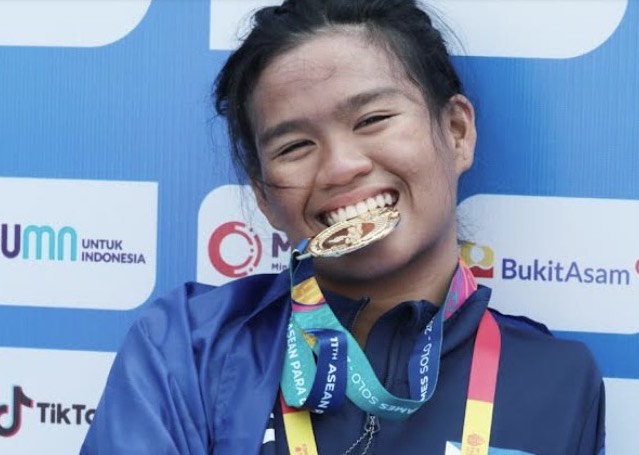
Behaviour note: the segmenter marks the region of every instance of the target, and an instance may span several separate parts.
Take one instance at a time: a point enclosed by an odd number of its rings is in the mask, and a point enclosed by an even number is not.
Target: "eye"
[[[358,129],[365,128],[377,124],[386,120],[390,119],[393,115],[387,114],[375,114],[364,118],[356,124],[354,129]]]
[[[287,145],[282,148],[277,152],[277,156],[281,156],[290,154],[303,148],[309,146],[313,145],[313,142],[309,140],[300,140]]]

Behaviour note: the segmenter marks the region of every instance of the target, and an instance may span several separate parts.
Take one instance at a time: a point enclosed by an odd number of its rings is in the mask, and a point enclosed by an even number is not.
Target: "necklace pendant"
[[[393,207],[387,207],[367,212],[354,218],[337,223],[325,229],[309,241],[308,252],[312,257],[338,257],[355,251],[384,238],[394,230],[398,224],[400,219],[399,212]]]

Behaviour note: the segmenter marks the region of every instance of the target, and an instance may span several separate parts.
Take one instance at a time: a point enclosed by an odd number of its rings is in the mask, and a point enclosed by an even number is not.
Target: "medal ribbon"
[[[369,413],[396,420],[404,419],[414,412],[433,395],[437,381],[443,334],[443,321],[456,312],[477,288],[473,275],[465,264],[460,260],[444,303],[435,316],[427,325],[413,347],[409,361],[409,382],[411,399],[395,397],[382,386],[356,341],[339,322],[326,302],[313,275],[311,261],[298,261],[297,257],[305,250],[307,241],[303,241],[293,253],[291,261],[292,313],[287,332],[287,350],[281,384],[283,417],[290,453],[318,454],[308,410],[320,413],[338,409],[344,401],[344,392],[359,407]],[[494,395],[500,352],[500,336],[498,326],[490,313],[486,311],[481,321],[474,350],[462,442],[462,454],[487,455],[490,434]]]
[[[340,407],[343,402],[342,390],[361,409],[374,415],[395,420],[405,419],[431,398],[436,386],[443,336],[443,322],[455,312],[476,289],[477,285],[469,269],[460,262],[453,279],[444,303],[419,336],[412,349],[408,366],[409,376],[410,398],[397,397],[386,390],[376,376],[365,355],[353,337],[339,322],[327,303],[313,275],[312,261],[300,261],[296,259],[304,250],[307,242],[302,242],[293,253],[291,261],[292,312],[287,331],[287,350],[281,383],[283,396],[289,406],[308,409],[317,412],[332,411]],[[321,340],[332,336],[334,352],[329,352],[331,344]],[[332,357],[333,361],[315,363],[315,356],[319,359]],[[326,329],[330,335],[321,335]],[[337,332],[344,335],[340,338],[336,337]]]
[[[478,328],[472,360],[462,437],[461,455],[488,455],[495,394],[501,347],[501,337],[498,325],[491,313],[486,309]]]
[[[470,376],[462,435],[461,455],[488,455],[493,414],[495,390],[501,350],[501,340],[499,328],[492,314],[487,309],[481,320],[478,330],[472,359]],[[290,454],[319,455],[314,435],[309,411],[304,409],[297,409],[287,406],[284,399],[280,396],[284,425]]]

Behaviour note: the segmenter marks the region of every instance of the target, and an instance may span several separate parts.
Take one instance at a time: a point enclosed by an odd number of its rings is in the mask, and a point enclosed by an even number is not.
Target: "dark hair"
[[[358,26],[375,43],[391,54],[400,62],[408,77],[422,91],[426,104],[435,118],[439,118],[441,110],[452,96],[463,91],[461,82],[452,64],[442,35],[433,25],[430,16],[419,7],[417,0],[286,0],[280,7],[266,7],[259,10],[253,16],[253,28],[242,44],[229,58],[215,81],[214,103],[217,113],[227,118],[227,122],[233,157],[237,170],[252,180],[260,180],[260,166],[250,118],[249,105],[251,95],[263,70],[277,57],[303,43],[322,31],[338,30],[350,26]]]

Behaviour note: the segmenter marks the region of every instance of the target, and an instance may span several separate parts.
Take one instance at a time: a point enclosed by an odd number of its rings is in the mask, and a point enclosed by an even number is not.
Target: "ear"
[[[441,126],[450,150],[454,153],[455,168],[458,176],[470,168],[473,162],[477,135],[475,124],[475,116],[474,109],[470,101],[464,95],[458,94],[450,98],[443,112]]]
[[[253,191],[257,204],[262,213],[264,214],[271,226],[278,230],[282,230],[277,222],[277,218],[274,213],[271,205],[269,202],[268,197],[265,186],[265,183],[257,179],[251,179],[251,187]]]

